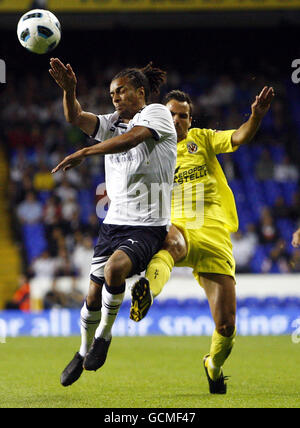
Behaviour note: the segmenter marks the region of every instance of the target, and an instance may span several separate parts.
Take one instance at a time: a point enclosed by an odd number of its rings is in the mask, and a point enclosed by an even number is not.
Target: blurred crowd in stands
[[[50,174],[51,169],[68,154],[94,141],[80,131],[66,123],[63,113],[61,91],[46,72],[38,78],[28,72],[21,81],[10,79],[0,100],[1,122],[1,144],[7,148],[10,166],[10,182],[8,191],[15,237],[21,245],[24,262],[24,272],[29,276],[47,276],[52,278],[55,291],[55,280],[61,276],[72,276],[76,291],[76,278],[83,276],[88,277],[91,259],[100,221],[97,214],[105,215],[104,205],[105,194],[101,185],[104,181],[104,165],[102,157],[92,157],[81,166],[66,173]],[[177,88],[189,92],[195,104],[193,126],[216,129],[234,129],[247,119],[254,97],[266,84],[274,86],[276,96],[272,107],[254,141],[231,155],[220,155],[219,159],[235,196],[240,222],[240,230],[232,236],[234,254],[237,264],[237,272],[270,273],[300,272],[300,250],[291,248],[292,231],[299,227],[300,213],[299,169],[300,161],[300,128],[296,118],[300,111],[299,89],[289,82],[281,81],[277,75],[272,81],[266,81],[264,75],[252,76],[241,74],[239,79],[229,74],[212,77],[196,73],[185,75],[174,70],[169,72],[168,83],[163,92]],[[89,83],[89,73],[78,75],[78,97],[83,109],[100,114],[113,112],[109,94],[110,79],[123,67],[114,66],[99,73],[94,70],[94,77]],[[69,304],[81,306],[81,295],[75,296]],[[49,295],[44,305],[53,306],[53,296]]]

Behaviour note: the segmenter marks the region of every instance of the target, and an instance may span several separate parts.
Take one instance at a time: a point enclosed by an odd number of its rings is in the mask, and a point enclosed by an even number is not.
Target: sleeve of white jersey
[[[164,137],[167,137],[175,133],[176,133],[173,122],[172,117],[170,112],[164,105],[155,103],[156,104],[151,104],[144,108],[141,113],[138,119],[134,124],[134,126],[143,126],[148,128],[152,131],[153,137],[157,142]]]
[[[112,118],[112,114],[109,114],[105,115],[98,115],[97,118],[97,124],[94,133],[90,137],[98,141],[102,141],[106,140],[111,137]]]

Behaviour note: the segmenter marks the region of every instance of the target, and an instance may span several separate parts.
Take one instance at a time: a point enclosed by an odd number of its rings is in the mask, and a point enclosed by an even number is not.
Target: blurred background
[[[150,61],[168,72],[168,81],[161,95],[172,89],[180,89],[191,94],[195,107],[193,126],[223,130],[236,128],[248,118],[252,101],[265,85],[274,86],[276,98],[254,141],[231,155],[220,155],[219,159],[235,196],[240,224],[239,231],[231,236],[237,265],[238,325],[240,334],[286,334],[292,332],[300,313],[300,250],[291,246],[292,234],[300,225],[300,86],[292,81],[292,62],[300,57],[299,41],[300,1],[210,0],[151,0],[63,1],[4,1],[0,3],[0,58],[6,62],[6,83],[0,83],[0,307],[0,334],[15,335],[24,334],[45,335],[78,334],[78,314],[88,287],[89,267],[99,226],[105,215],[107,200],[103,187],[105,170],[102,158],[88,159],[81,167],[64,174],[51,175],[50,171],[65,155],[94,142],[80,131],[66,123],[62,109],[62,93],[48,73],[50,56],[55,56],[71,64],[78,78],[78,99],[85,110],[100,114],[113,112],[108,89],[112,77],[125,66],[144,66]],[[116,326],[116,334],[211,334],[212,323],[204,293],[194,280],[190,269],[176,269],[152,310],[150,321],[137,327],[128,320],[129,298],[125,301]],[[52,55],[35,55],[25,50],[17,41],[16,28],[19,18],[26,11],[36,7],[48,9],[55,13],[62,25],[62,40]],[[37,313],[48,321],[48,330],[31,330]],[[53,318],[53,310],[63,310],[64,317]],[[24,311],[33,318],[21,318]],[[53,322],[62,327],[53,330]]]

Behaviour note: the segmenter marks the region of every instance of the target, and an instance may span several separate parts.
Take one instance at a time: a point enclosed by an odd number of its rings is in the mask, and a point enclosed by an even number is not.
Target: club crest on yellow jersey
[[[198,151],[198,146],[194,141],[191,141],[187,142],[187,149],[189,153],[194,154]]]

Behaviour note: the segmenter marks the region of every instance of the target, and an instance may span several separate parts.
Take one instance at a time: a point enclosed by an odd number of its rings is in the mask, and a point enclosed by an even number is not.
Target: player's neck
[[[184,134],[183,134],[177,137],[177,143],[181,143],[180,142],[185,140],[187,137],[188,133]]]
[[[129,123],[130,120],[138,113],[144,108],[146,107],[146,104],[143,103],[138,106],[134,112],[131,112],[127,114],[123,114],[120,118],[121,119],[123,123]]]

